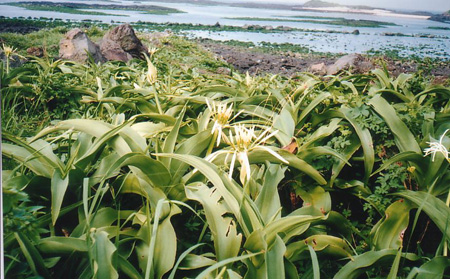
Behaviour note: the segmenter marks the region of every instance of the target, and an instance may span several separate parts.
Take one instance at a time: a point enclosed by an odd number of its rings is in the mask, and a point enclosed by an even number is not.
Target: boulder
[[[103,56],[108,60],[115,60],[127,62],[133,58],[130,54],[124,51],[121,47],[118,42],[110,40],[111,39],[103,39],[100,43],[100,49]]]
[[[143,53],[148,53],[148,50],[137,37],[133,29],[130,24],[124,24],[116,27],[105,34],[101,41],[106,43],[111,44],[108,40],[115,42],[119,45],[121,49],[131,55],[132,57],[137,58],[144,59]]]
[[[75,28],[66,33],[64,37],[60,42],[59,58],[64,59],[71,60],[83,63],[84,62],[88,61],[88,56],[87,51],[92,56],[95,62],[105,62],[106,60],[101,53],[99,46],[92,42],[84,32],[78,28]]]
[[[316,74],[325,75],[327,72],[327,68],[324,62],[321,63],[315,64],[314,64],[309,67],[311,72]]]
[[[352,68],[357,72],[361,73],[365,72],[369,70],[373,67],[373,64],[366,58],[359,54],[350,54],[344,56],[340,58],[333,64],[327,67],[327,74],[330,75],[334,75],[338,73],[339,71],[348,69]]]
[[[217,74],[227,75],[231,75],[232,73],[231,69],[230,69],[226,67],[218,67],[216,71]]]
[[[43,57],[44,55],[44,49],[41,47],[31,46],[33,47],[30,47],[26,50],[28,55],[38,57]]]

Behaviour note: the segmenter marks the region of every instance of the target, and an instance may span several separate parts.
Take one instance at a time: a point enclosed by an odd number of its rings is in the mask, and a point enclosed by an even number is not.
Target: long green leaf
[[[183,108],[182,112],[179,115],[175,123],[175,124],[170,132],[167,136],[165,140],[162,148],[162,152],[165,153],[173,153],[174,151],[178,136],[179,132],[186,108]],[[165,157],[161,158],[161,160],[166,167],[170,169],[170,166],[171,158],[167,157]]]
[[[284,255],[286,251],[286,246],[281,237],[277,235],[273,245],[269,249],[266,253],[266,259],[267,277],[268,279],[273,278],[285,278]]]
[[[371,104],[375,110],[385,121],[389,127],[395,138],[397,146],[401,152],[412,151],[418,153],[423,152],[415,139],[413,135],[403,121],[400,119],[395,110],[386,100],[379,95],[375,95],[369,102],[370,106]]]
[[[114,245],[109,239],[107,233],[103,231],[95,231],[91,236],[93,242],[91,247],[89,248],[93,263],[94,263],[94,274],[93,278],[104,279],[109,279],[120,278],[115,267],[116,263],[112,260],[114,260],[113,255],[117,249]]]
[[[395,249],[384,249],[386,250],[374,251],[370,251],[355,257],[349,262],[340,269],[338,273],[334,277],[334,279],[351,279],[356,278],[363,273],[368,269],[372,268],[376,265],[374,264],[381,265],[391,262],[399,252]],[[414,254],[408,254],[402,254],[402,257],[413,261],[418,259],[419,257]]]
[[[14,235],[19,244],[21,250],[31,269],[35,275],[39,275],[45,278],[52,278],[49,271],[45,266],[44,260],[39,252],[31,242],[25,235],[20,232],[15,232]]]
[[[235,257],[226,259],[215,264],[206,269],[197,276],[196,279],[204,279],[208,278],[209,274],[213,271],[221,267],[229,264],[235,262],[240,261],[253,257],[262,253],[264,252],[259,252],[257,253],[253,253]]]
[[[375,157],[372,138],[370,133],[367,128],[362,128],[356,120],[352,116],[349,109],[341,108],[340,110],[344,116],[347,121],[349,121],[352,126],[356,132],[360,140],[361,145],[363,149],[364,156],[365,178],[365,183],[367,184],[373,169],[375,159],[374,155]]]
[[[437,226],[441,231],[447,239],[447,241],[450,241],[450,208],[442,201],[436,197],[426,192],[412,191],[406,190],[408,191],[402,191],[394,194],[404,198],[412,202],[426,213]]]
[[[230,217],[226,217],[227,209],[225,205],[219,201],[221,197],[218,191],[213,188],[209,188],[203,184],[192,186],[186,186],[186,194],[189,199],[196,200],[200,202],[204,208],[206,217],[214,242],[215,253],[218,261],[237,256],[241,245],[242,235],[237,233],[237,229],[235,223]]]
[[[404,200],[399,201],[395,202],[388,207],[385,212],[385,217],[376,224],[373,229],[371,233],[373,236],[373,244],[376,250],[389,249],[397,249],[401,247],[403,242],[403,235],[405,231],[408,226],[409,220],[409,212],[413,207],[408,201]]]
[[[310,253],[311,257],[313,270],[314,276],[313,278],[316,279],[320,279],[320,269],[318,259],[316,254],[313,248],[309,245],[308,244],[308,249]]]
[[[448,257],[438,256],[423,264],[423,265],[418,268],[416,267],[411,271],[407,278],[408,279],[439,279],[444,278],[444,273],[446,269],[450,266],[450,260]]]
[[[56,222],[61,208],[61,207],[69,182],[69,175],[66,175],[66,177],[62,177],[62,175],[59,169],[55,169],[51,182],[51,193],[52,197],[51,201],[52,223],[54,226]]]
[[[53,254],[58,255],[70,254],[74,252],[88,252],[88,249],[86,241],[82,239],[70,237],[49,237],[41,240],[38,245],[39,250],[45,253]]]

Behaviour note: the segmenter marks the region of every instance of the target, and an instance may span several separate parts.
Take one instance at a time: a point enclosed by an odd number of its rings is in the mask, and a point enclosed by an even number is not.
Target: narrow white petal
[[[233,152],[233,156],[231,161],[229,173],[229,178],[232,179],[232,176],[233,172],[236,159],[236,152]]]
[[[239,154],[241,165],[241,182],[244,182],[242,178],[242,176],[245,176],[247,179],[247,181],[250,180],[250,174],[251,176],[250,169],[250,164],[248,158],[247,153],[243,152],[240,152]]]
[[[222,134],[222,127],[218,127],[218,133],[216,146],[219,146]]]

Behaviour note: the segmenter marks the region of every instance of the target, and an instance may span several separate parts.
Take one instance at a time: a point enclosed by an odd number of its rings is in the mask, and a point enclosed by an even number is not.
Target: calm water
[[[179,9],[184,12],[170,15],[153,15],[145,14],[135,11],[99,10],[118,16],[91,16],[40,11],[33,11],[3,4],[9,2],[18,2],[24,0],[0,0],[0,15],[11,17],[48,17],[65,19],[80,20],[88,18],[102,21],[108,23],[112,20],[126,22],[147,21],[161,23],[170,22],[204,24],[214,24],[218,22],[223,25],[242,26],[246,24],[253,24],[279,26],[286,26],[303,29],[324,30],[334,30],[351,32],[356,29],[360,30],[360,35],[344,34],[339,33],[299,32],[267,33],[190,31],[184,32],[187,36],[209,38],[217,40],[237,40],[258,43],[263,41],[277,43],[291,43],[301,45],[320,52],[347,53],[364,53],[371,50],[397,50],[403,55],[416,55],[450,59],[450,31],[429,29],[430,26],[441,27],[450,27],[450,24],[440,23],[422,19],[355,14],[313,12],[246,8],[231,7],[222,5],[214,6],[204,6],[192,4],[182,4],[155,2],[116,1],[112,2],[94,1],[75,1],[71,0],[49,1],[47,2],[77,2],[105,4],[136,5],[156,5]],[[301,22],[271,21],[253,21],[226,19],[231,17],[290,18],[297,16],[309,16],[342,17],[349,19],[361,19],[391,22],[398,25],[378,28],[349,27]],[[386,36],[382,34],[391,32],[412,35],[428,34],[436,36],[436,38],[404,37],[396,37]]]

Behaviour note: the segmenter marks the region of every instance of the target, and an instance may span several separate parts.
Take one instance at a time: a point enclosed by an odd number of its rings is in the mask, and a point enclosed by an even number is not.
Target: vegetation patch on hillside
[[[173,13],[180,13],[181,11],[176,9],[164,7],[153,5],[132,5],[96,4],[56,2],[40,2],[17,2],[5,3],[8,5],[19,6],[30,10],[51,11],[74,14],[95,15],[104,15],[113,16],[118,14],[112,14],[103,12],[91,11],[86,11],[82,9],[117,10],[128,11],[140,11],[144,13],[151,14],[158,14],[165,15]]]
[[[271,21],[280,22],[299,22],[319,24],[336,25],[340,26],[359,27],[364,27],[377,28],[396,25],[396,24],[388,22],[377,21],[369,20],[359,20],[340,18],[326,18],[316,17],[313,19],[306,19],[307,17],[299,16],[296,18],[302,18],[300,19],[273,18],[243,17],[237,17],[229,18],[234,20],[257,21],[268,21],[273,22]]]

